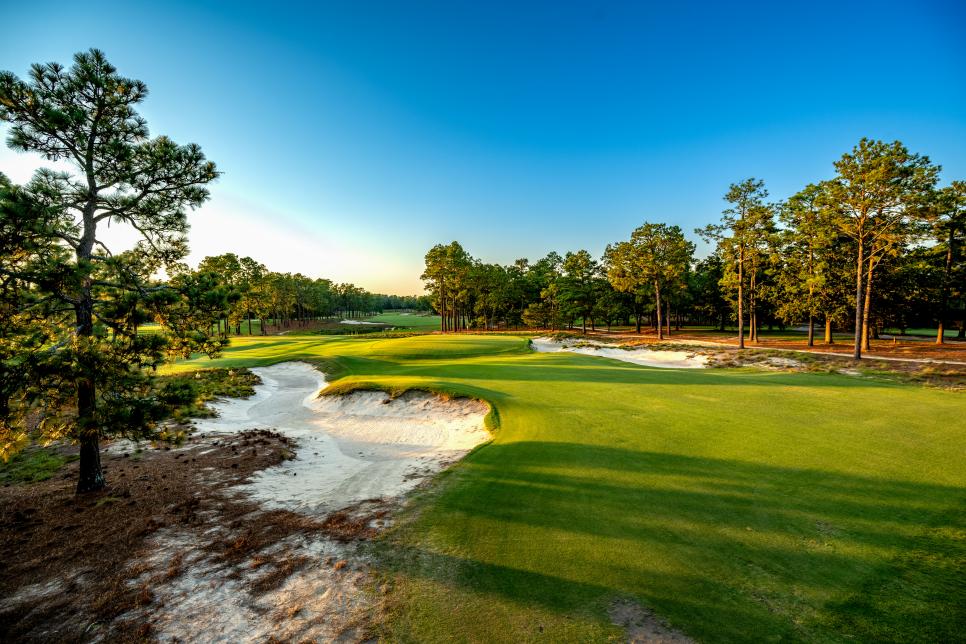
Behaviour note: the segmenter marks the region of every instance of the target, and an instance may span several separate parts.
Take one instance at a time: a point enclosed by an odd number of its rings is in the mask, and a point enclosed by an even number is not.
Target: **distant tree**
[[[425,256],[425,269],[421,277],[427,284],[427,288],[430,292],[434,306],[441,316],[440,331],[458,331],[465,327],[465,318],[469,311],[467,306],[470,292],[469,275],[474,261],[458,242],[454,241],[447,245],[439,244],[433,247]]]
[[[582,326],[582,332],[586,335],[588,318],[592,320],[597,292],[597,284],[596,280],[599,270],[599,266],[587,250],[580,250],[576,252],[567,252],[561,266],[564,274],[560,281],[562,297],[570,306],[573,311],[581,318]]]
[[[252,323],[253,313],[259,309],[258,300],[262,283],[268,268],[249,257],[243,257],[238,260],[240,273],[239,280],[242,286],[239,306],[244,312],[244,316],[247,321],[248,335],[252,335]]]
[[[773,231],[772,222],[772,211],[763,201],[769,195],[762,181],[751,178],[740,183],[732,184],[724,199],[733,205],[724,211],[720,224],[713,224],[695,231],[704,238],[717,243],[719,252],[724,260],[725,273],[721,284],[736,293],[737,320],[739,336],[739,348],[745,348],[744,323],[746,292],[750,292],[753,298],[756,293],[758,272],[762,264],[761,256]],[[753,340],[757,338],[757,322],[755,318],[754,299],[750,303],[750,327]],[[751,277],[746,283],[746,274]]]
[[[911,237],[916,220],[924,216],[928,198],[937,180],[938,167],[931,164],[928,157],[910,153],[899,141],[888,143],[863,138],[852,150],[835,163],[837,175],[828,185],[828,206],[834,208],[840,230],[855,242],[855,331],[853,357],[857,360],[861,358],[863,346],[868,342],[868,317],[873,291],[873,279],[876,265],[888,254],[897,252]]]
[[[205,257],[199,264],[198,271],[217,273],[219,284],[233,292],[233,306],[223,313],[224,327],[222,328],[222,318],[216,322],[224,338],[228,336],[232,325],[239,325],[244,313],[240,301],[245,285],[240,261],[236,253],[226,253],[221,255]]]
[[[695,264],[694,271],[690,274],[688,287],[691,294],[691,299],[694,312],[712,321],[720,330],[724,332],[726,322],[730,315],[731,307],[729,302],[722,292],[721,282],[724,278],[724,269],[723,262],[719,254],[715,252]]]
[[[639,293],[646,289],[651,289],[655,299],[658,339],[664,339],[664,328],[662,322],[662,292],[667,292],[672,286],[683,282],[694,251],[694,244],[686,240],[680,227],[663,224],[645,223],[632,232],[630,240],[609,246],[606,252],[609,281],[617,291]]]
[[[966,181],[954,181],[951,185],[938,191],[933,206],[931,221],[937,244],[936,248],[942,264],[940,292],[940,302],[936,319],[938,323],[936,342],[940,345],[944,343],[945,324],[949,315],[951,298],[960,301],[960,316],[959,337],[966,337],[966,321],[962,306],[966,297],[966,268],[964,264],[962,248],[966,240]]]
[[[780,218],[785,226],[781,236],[780,253],[776,253],[776,261],[780,264],[777,288],[780,292],[777,310],[779,315],[788,322],[797,322],[803,318],[807,319],[807,345],[814,346],[815,319],[821,312],[821,294],[829,281],[834,280],[834,276],[830,274],[831,265],[828,259],[828,251],[833,248],[837,235],[835,224],[828,210],[822,206],[822,185],[810,184],[787,200],[780,208]]]
[[[137,267],[175,262],[186,254],[187,211],[200,205],[209,197],[205,185],[217,177],[216,169],[196,145],[179,146],[166,137],[149,138],[146,122],[133,108],[147,96],[145,83],[120,76],[98,49],[77,54],[69,71],[57,63],[33,66],[26,82],[10,72],[0,72],[0,120],[10,123],[9,146],[16,150],[37,152],[50,161],[65,161],[74,167],[71,173],[40,169],[25,190],[37,205],[27,214],[47,239],[55,239],[72,253],[71,259],[27,276],[18,276],[43,290],[45,301],[35,303],[44,317],[51,316],[56,341],[50,344],[41,363],[33,364],[33,374],[47,393],[56,385],[63,394],[57,401],[74,400],[76,414],[61,419],[64,432],[80,442],[80,471],[77,492],[95,491],[105,485],[98,452],[101,435],[149,427],[155,418],[140,367],[157,365],[162,358],[162,340],[138,335],[136,329],[147,308],[160,308],[175,297],[174,292],[152,283]],[[102,222],[128,226],[141,235],[137,261],[113,255],[98,234]],[[74,319],[68,324],[61,317],[67,310]]]

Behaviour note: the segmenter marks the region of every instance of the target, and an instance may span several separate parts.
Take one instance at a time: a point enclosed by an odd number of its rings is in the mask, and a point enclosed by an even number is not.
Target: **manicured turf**
[[[426,387],[483,398],[495,406],[496,438],[440,477],[434,488],[419,495],[397,527],[376,548],[393,586],[388,639],[415,641],[597,641],[619,636],[605,614],[614,598],[635,598],[696,639],[710,641],[953,641],[966,632],[966,466],[966,399],[960,394],[839,375],[730,370],[660,370],[574,354],[534,354],[518,336],[432,336],[393,339],[330,337],[235,338],[221,360],[179,363],[175,371],[210,366],[253,366],[292,359],[314,360],[340,378],[337,386]]]
[[[390,312],[370,317],[364,318],[367,322],[379,322],[391,325],[400,328],[420,330],[437,330],[440,326],[440,316],[436,315],[427,315],[415,313],[409,314],[394,313]]]
[[[935,339],[938,333],[938,328],[909,328],[905,330],[905,335],[921,336]],[[958,335],[959,331],[956,327],[944,329],[944,338],[950,338],[955,339]],[[900,334],[902,330],[895,328],[890,329],[886,329],[882,332],[890,334]]]

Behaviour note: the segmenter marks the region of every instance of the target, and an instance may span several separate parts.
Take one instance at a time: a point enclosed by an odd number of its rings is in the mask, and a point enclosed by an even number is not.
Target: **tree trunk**
[[[655,280],[654,284],[656,303],[656,312],[657,330],[658,340],[663,340],[662,313],[660,289],[659,283]]]
[[[874,259],[870,256],[868,273],[866,278],[865,295],[863,310],[863,348],[866,352],[870,350],[870,340],[871,336],[870,323],[870,313],[874,264]]]
[[[756,275],[757,271],[753,266],[750,277],[749,300],[749,340],[754,343],[758,343],[758,326],[756,312],[755,290],[756,284]]]
[[[863,276],[865,268],[864,253],[864,240],[860,238],[858,242],[858,248],[856,270],[855,320],[853,357],[856,361],[861,359],[864,312],[863,299],[864,292],[863,285]]]
[[[101,490],[105,484],[99,456],[99,429],[95,422],[96,402],[96,392],[94,380],[91,376],[94,366],[90,364],[85,354],[91,348],[82,344],[82,350],[79,356],[79,370],[80,376],[77,382],[77,423],[80,445],[79,476],[76,492],[83,493]],[[94,300],[91,288],[91,279],[88,275],[84,280],[80,289],[75,307],[76,332],[79,338],[91,338],[94,332],[93,322]],[[94,220],[95,204],[92,200],[86,205],[83,217],[83,234],[76,252],[77,264],[88,264],[92,257],[95,240],[96,224]],[[89,174],[88,183],[94,191],[94,178]]]
[[[75,491],[79,494],[101,490],[105,485],[105,479],[102,471],[99,452],[99,437],[96,429],[90,429],[81,434],[80,441],[79,477]]]
[[[739,248],[738,287],[738,310],[737,314],[739,349],[745,349],[744,326],[744,304],[743,306],[744,294],[743,284],[744,274],[743,268],[744,262],[744,247]]]
[[[671,319],[670,304],[669,300],[666,304],[665,315],[666,334],[669,338],[671,334]]]
[[[944,325],[947,314],[948,307],[950,275],[951,273],[953,256],[954,230],[952,224],[950,224],[948,241],[941,296],[940,309],[938,317],[938,328],[936,342],[938,344],[944,344]]]
[[[834,340],[832,328],[832,323],[831,319],[826,314],[825,321],[825,334],[824,341],[826,345],[830,345],[834,344]]]
[[[77,382],[77,402],[80,449],[79,474],[76,493],[92,492],[102,489],[105,483],[99,456],[99,440],[98,429],[94,423],[94,416],[96,409],[96,395],[95,386],[91,378],[83,377]],[[78,323],[78,335],[89,336],[93,335],[92,316],[92,304],[85,306],[86,302],[82,302],[77,311]]]
[[[810,279],[809,288],[809,299],[808,303],[809,309],[808,336],[807,346],[812,347],[814,346],[814,285]],[[814,276],[814,255],[811,237],[809,240],[809,254],[808,269],[810,278]]]

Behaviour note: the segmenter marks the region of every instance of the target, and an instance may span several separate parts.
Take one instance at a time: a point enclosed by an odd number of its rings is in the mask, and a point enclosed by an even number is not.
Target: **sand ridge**
[[[213,405],[219,417],[197,421],[198,430],[205,433],[235,432],[250,428],[273,429],[297,441],[296,458],[256,474],[250,483],[236,488],[269,506],[313,514],[325,514],[369,498],[399,498],[425,478],[458,459],[475,446],[490,438],[482,423],[489,408],[479,400],[446,398],[426,392],[412,391],[395,398],[382,391],[358,391],[342,396],[318,396],[327,383],[323,374],[307,363],[291,362],[251,370],[263,380],[250,399],[222,401]]]
[[[589,340],[579,339],[557,340],[545,337],[531,339],[533,349],[538,352],[569,352],[592,356],[609,358],[649,367],[686,369],[705,368],[708,363],[708,356],[686,351],[655,350],[644,348],[632,348],[628,349]]]

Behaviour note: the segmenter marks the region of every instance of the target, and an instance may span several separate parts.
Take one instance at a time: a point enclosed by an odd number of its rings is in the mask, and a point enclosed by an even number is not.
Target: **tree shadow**
[[[420,537],[399,544],[400,572],[522,604],[533,603],[565,613],[618,596],[633,595],[695,637],[717,641],[769,639],[918,639],[923,618],[938,637],[961,633],[966,588],[955,583],[966,556],[960,515],[949,511],[966,498],[966,488],[740,461],[556,442],[495,443],[470,455],[447,481],[418,526],[434,535],[430,543],[451,543],[452,549],[430,549]],[[916,582],[878,595],[870,592],[910,568]],[[929,556],[907,559],[926,540]],[[885,618],[890,622],[888,633],[868,630]],[[917,601],[915,596],[931,596],[930,602]]]

